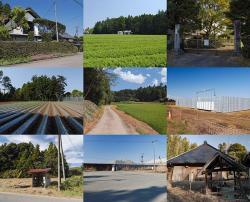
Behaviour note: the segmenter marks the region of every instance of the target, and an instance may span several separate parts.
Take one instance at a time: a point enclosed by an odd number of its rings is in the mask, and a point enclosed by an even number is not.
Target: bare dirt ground
[[[199,110],[188,108],[179,107],[171,105],[169,105],[168,124],[168,134],[250,134],[250,110],[238,112],[224,113],[211,112]]]
[[[11,103],[0,104],[0,134],[83,134],[83,112],[81,103],[65,102],[11,102]]]
[[[88,134],[118,134],[122,135],[131,134],[137,134],[136,130],[132,127],[126,124],[120,117],[112,108],[109,104],[108,106],[104,106],[104,111],[102,116],[97,123],[93,128],[93,129],[88,132]]]
[[[63,192],[58,192],[57,190],[57,186],[50,187],[45,189],[41,187],[31,187],[32,183],[32,179],[30,178],[15,178],[11,179],[0,179],[0,192],[10,192],[26,194],[39,195],[47,196],[60,197],[67,197],[67,195],[64,195]],[[51,180],[52,184],[57,184],[57,180],[56,178],[52,178]],[[80,197],[75,197],[78,198],[82,198]]]
[[[168,55],[168,66],[173,67],[234,67],[243,66],[237,61],[237,57],[233,57],[233,50],[229,49],[230,50],[220,49],[194,49],[190,50],[186,50],[186,52],[181,55],[175,57],[171,51]]]

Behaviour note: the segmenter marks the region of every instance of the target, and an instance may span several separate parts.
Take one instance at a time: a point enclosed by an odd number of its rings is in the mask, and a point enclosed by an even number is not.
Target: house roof
[[[225,154],[221,152],[217,152],[204,166],[202,170],[202,172],[208,171],[206,172],[210,173],[218,171],[247,171],[247,168],[243,165],[237,162],[228,155]]]
[[[30,174],[43,174],[47,173],[52,169],[50,168],[47,168],[43,169],[31,169],[27,172]]]
[[[61,38],[68,39],[74,39],[74,37],[69,34],[65,32],[66,33],[61,34],[60,32],[59,34],[60,39]]]
[[[29,7],[25,9],[26,11],[27,12],[28,12],[36,18],[40,18],[40,16],[31,8]]]
[[[203,166],[210,160],[216,155],[214,154],[220,153],[218,154],[223,154],[223,153],[214,147],[205,142],[205,143],[197,147],[196,148],[184,153],[177,156],[168,160],[167,163],[168,166],[183,165],[189,165],[194,164]],[[232,159],[234,159],[233,158],[225,154],[228,158]]]

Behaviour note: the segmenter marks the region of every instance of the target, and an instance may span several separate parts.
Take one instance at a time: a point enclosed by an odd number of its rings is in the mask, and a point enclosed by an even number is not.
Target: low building
[[[232,180],[234,181],[234,185],[238,184],[239,178],[241,172],[248,172],[248,168],[234,160],[231,156],[224,153],[210,145],[206,141],[204,143],[196,148],[184,153],[172,158],[167,161],[168,173],[168,178],[169,182],[194,181],[204,181],[206,186],[212,189],[214,181],[220,182]]]
[[[28,174],[32,175],[32,187],[41,187],[41,186],[45,188],[49,186],[51,181],[49,175],[49,170],[50,172],[51,168],[46,168],[44,169],[30,169],[28,172]]]
[[[130,30],[126,30],[122,31],[118,31],[117,34],[120,35],[131,35],[132,33],[132,31]]]

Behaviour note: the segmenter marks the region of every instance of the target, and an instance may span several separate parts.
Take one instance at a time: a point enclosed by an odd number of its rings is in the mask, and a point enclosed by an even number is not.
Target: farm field
[[[0,105],[0,134],[83,134],[83,127],[82,106],[82,102],[12,102],[8,103],[4,103]]]
[[[152,103],[140,102],[138,103],[114,103],[117,107],[119,110],[123,111],[128,114],[137,119],[146,123],[154,129],[161,134],[166,134],[166,124],[167,126],[166,119],[166,105],[161,103]]]
[[[168,134],[250,134],[250,110],[238,112],[224,113],[220,113],[212,112],[197,110],[189,108],[176,107],[171,105],[172,106],[168,106],[171,116],[168,120]]]
[[[167,43],[165,35],[85,35],[84,38],[84,67],[166,67],[166,43]]]

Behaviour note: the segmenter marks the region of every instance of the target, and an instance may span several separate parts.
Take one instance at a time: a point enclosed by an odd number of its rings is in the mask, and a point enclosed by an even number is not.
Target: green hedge
[[[0,41],[0,59],[5,59],[19,57],[25,57],[39,54],[58,53],[74,53],[78,52],[78,49],[74,45],[67,42],[6,42]]]

